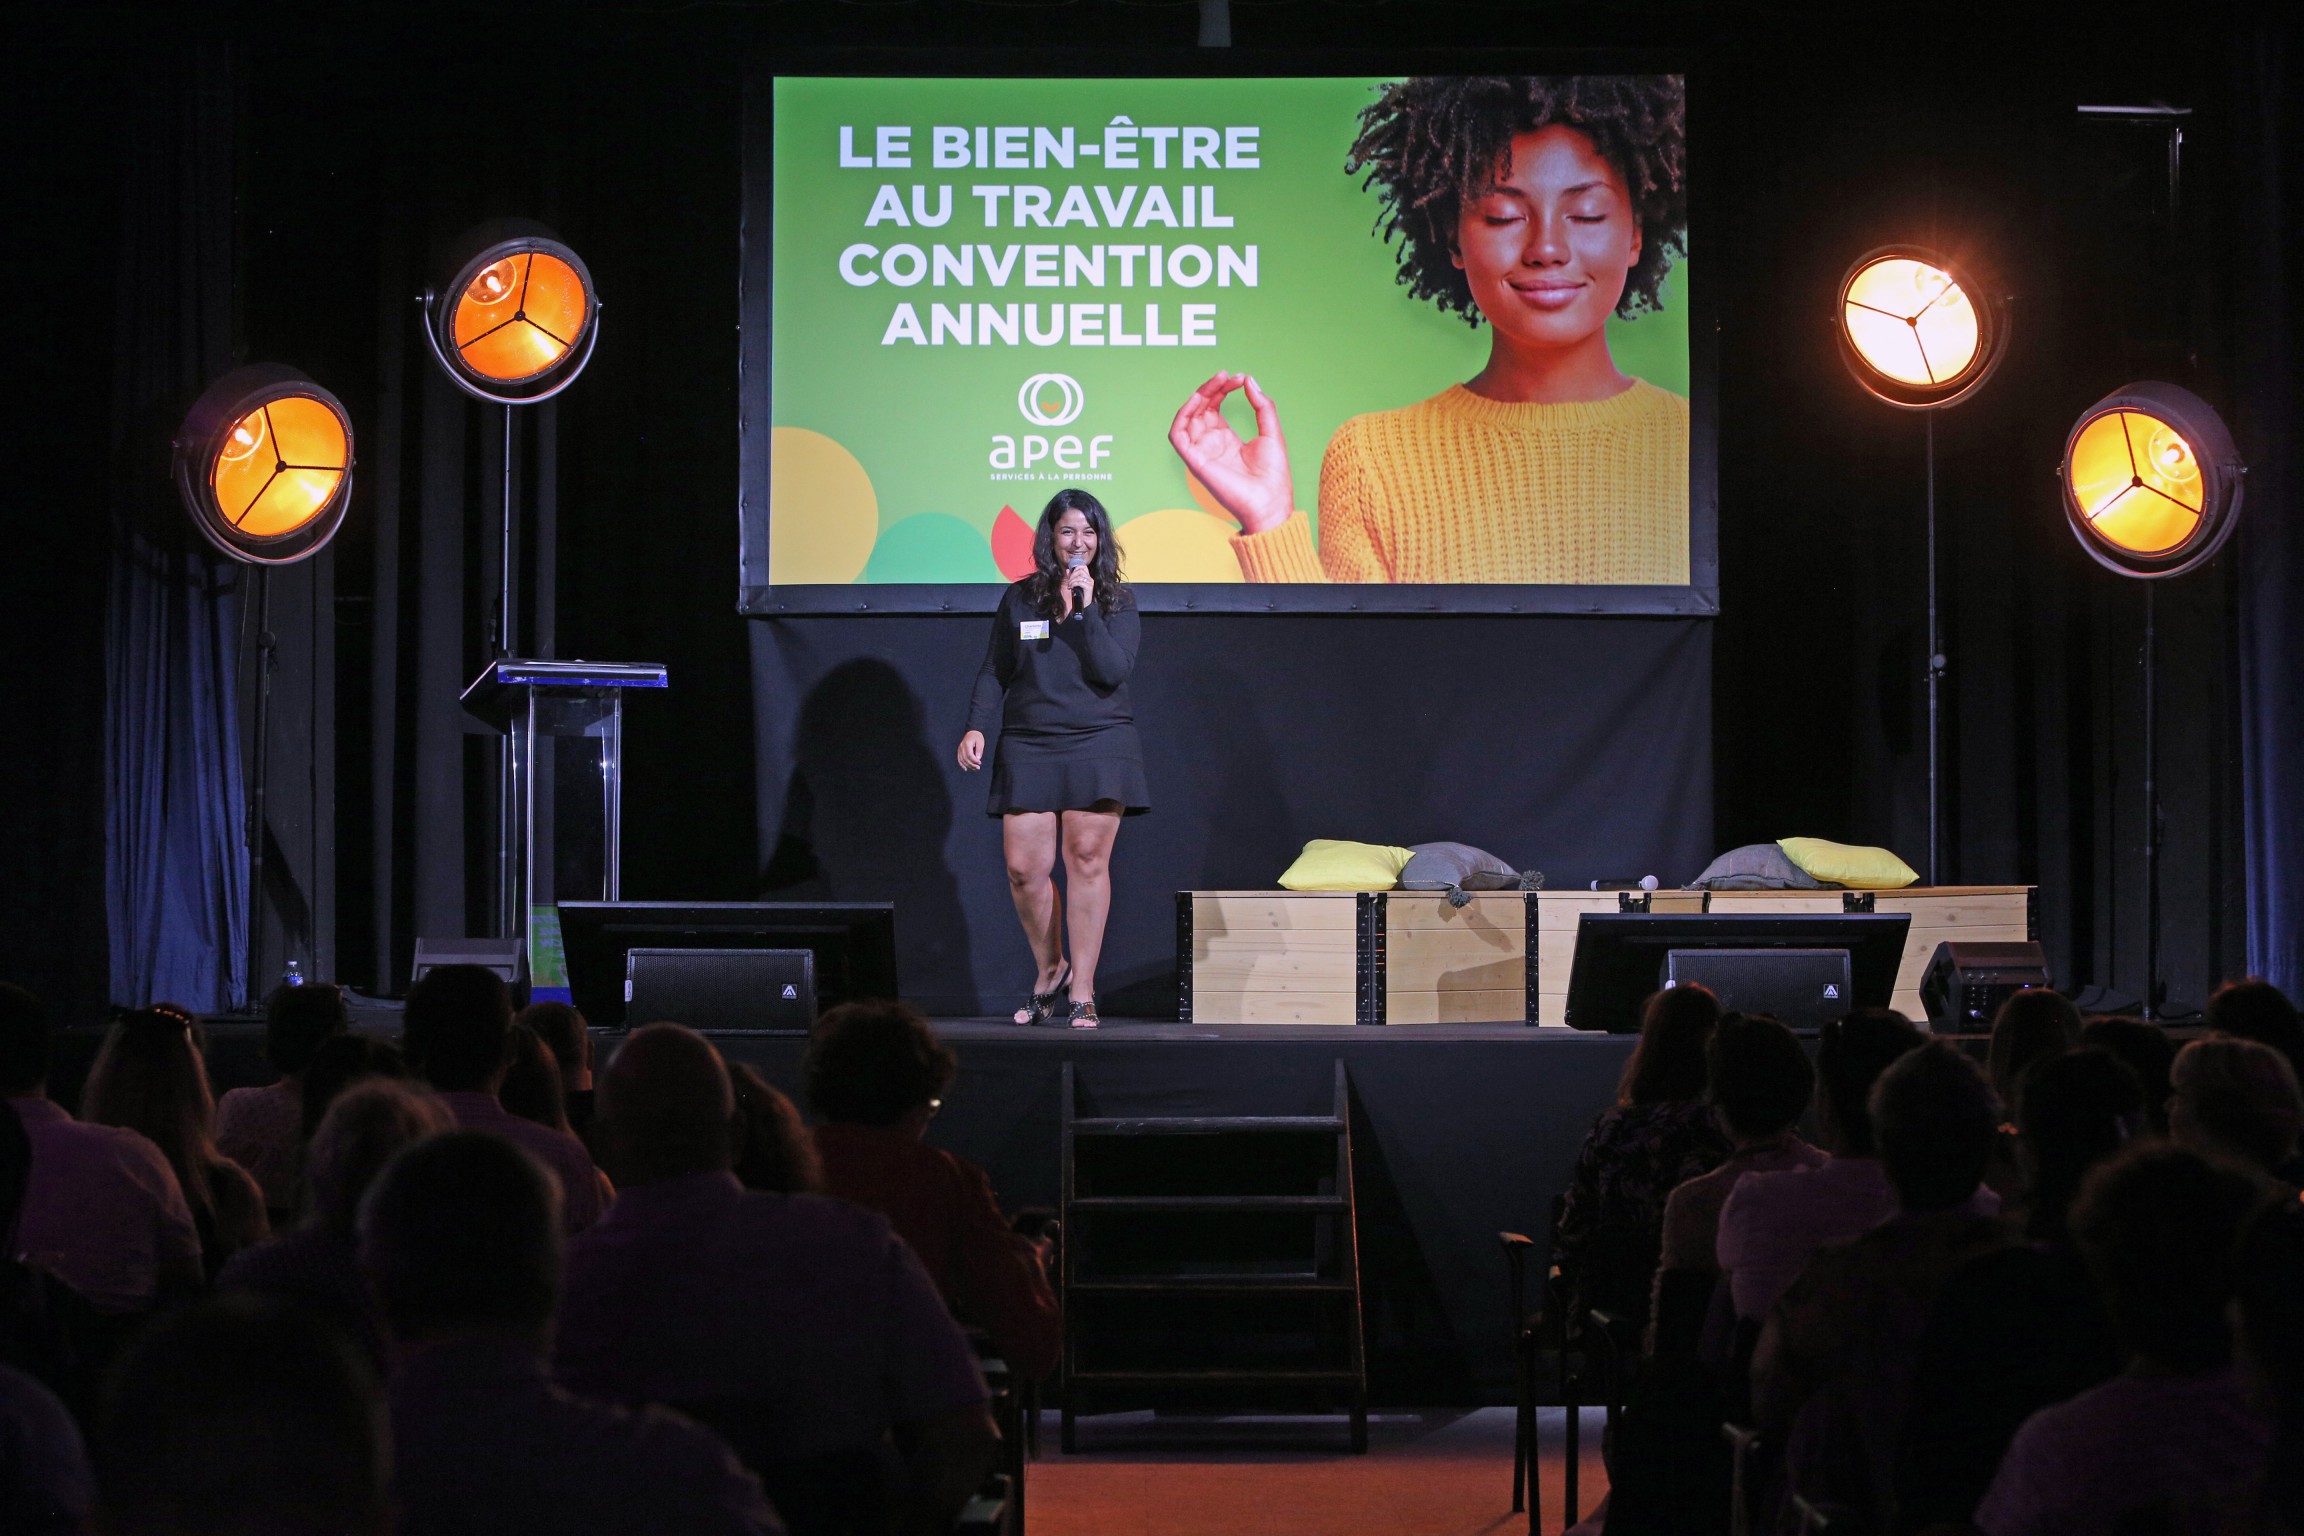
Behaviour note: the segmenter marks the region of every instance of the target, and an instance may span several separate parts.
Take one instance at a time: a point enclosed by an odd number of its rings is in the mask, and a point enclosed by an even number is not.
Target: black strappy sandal
[[[1011,1016],[1011,1024],[1019,1027],[1030,1027],[1038,1025],[1054,1017],[1070,979],[1071,969],[1068,962],[1049,990],[1029,994],[1029,1003]]]
[[[1068,1025],[1074,1029],[1094,1029],[1100,1026],[1100,1018],[1096,1002],[1092,999],[1071,1001],[1068,1010]]]

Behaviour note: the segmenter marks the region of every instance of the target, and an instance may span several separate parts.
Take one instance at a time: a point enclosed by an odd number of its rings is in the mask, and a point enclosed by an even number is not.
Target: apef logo
[[[995,480],[1112,479],[1112,472],[1101,470],[1102,461],[1111,455],[1112,434],[1093,435],[993,434],[988,461]],[[1041,428],[1057,428],[1070,425],[1080,417],[1085,407],[1085,391],[1076,379],[1061,373],[1040,373],[1025,379],[1016,396],[1017,407],[1026,422]]]
[[[1064,374],[1042,373],[1027,379],[1018,393],[1018,408],[1026,420],[1044,428],[1068,425],[1080,415],[1085,403],[1084,391],[1077,381]],[[1059,402],[1052,411],[1046,402],[1050,391],[1054,391]]]

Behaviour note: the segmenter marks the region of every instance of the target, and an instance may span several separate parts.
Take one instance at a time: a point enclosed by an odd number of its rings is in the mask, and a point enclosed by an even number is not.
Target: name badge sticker
[[[1051,632],[1050,621],[1044,619],[1020,621],[1018,637],[1022,640],[1044,640],[1050,638]]]

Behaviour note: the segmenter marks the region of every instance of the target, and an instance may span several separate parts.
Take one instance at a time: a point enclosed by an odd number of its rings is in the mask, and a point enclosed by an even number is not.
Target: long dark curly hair
[[[1397,280],[1419,298],[1427,298],[1476,326],[1482,321],[1465,274],[1453,264],[1462,203],[1485,193],[1509,166],[1512,137],[1560,123],[1583,132],[1624,181],[1643,240],[1615,313],[1624,317],[1661,307],[1660,290],[1671,261],[1686,255],[1687,206],[1684,87],[1679,76],[1586,75],[1514,77],[1419,77],[1392,83],[1360,115],[1360,129],[1344,167],[1378,189],[1382,209],[1376,227],[1387,243],[1400,236]]]
[[[1032,545],[1035,573],[1026,579],[1026,598],[1035,611],[1054,618],[1064,611],[1062,586],[1066,571],[1055,547],[1057,523],[1067,511],[1082,512],[1097,537],[1096,554],[1087,566],[1095,587],[1095,605],[1108,616],[1129,601],[1130,591],[1121,579],[1119,550],[1108,513],[1097,498],[1085,490],[1066,488],[1052,497],[1040,514]]]

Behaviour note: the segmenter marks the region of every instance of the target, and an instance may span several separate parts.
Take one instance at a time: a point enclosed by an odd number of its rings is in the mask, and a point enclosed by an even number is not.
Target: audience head
[[[2267,1171],[2276,1169],[2294,1153],[2304,1116],[2296,1075],[2287,1057],[2272,1047],[2250,1039],[2214,1036],[2191,1042],[2177,1054],[2172,1069],[2171,1132],[2180,1143],[2237,1156]]]
[[[11,983],[0,983],[0,1097],[33,1095],[43,1092],[52,1054],[52,1031],[43,1006],[32,993]]]
[[[2167,1129],[2167,1109],[2171,1091],[2171,1070],[2177,1047],[2164,1028],[2149,1021],[2128,1015],[2090,1016],[2081,1030],[2080,1045],[2107,1050],[2121,1060],[2136,1074],[2144,1096],[2147,1117],[2153,1130],[2164,1135]]]
[[[561,1259],[560,1194],[554,1178],[530,1153],[485,1132],[448,1131],[409,1145],[390,1161],[362,1201],[358,1214],[359,1257],[390,1334],[403,1345],[474,1333],[513,1338],[543,1349],[558,1298]]]
[[[728,1072],[716,1049],[698,1033],[676,1024],[655,1023],[632,1032],[616,1052],[602,1076],[597,1101],[597,1120],[614,1176],[621,1182],[642,1183],[697,1173],[729,1171],[734,1160],[732,1123],[736,1107]]]
[[[1948,1043],[1933,1040],[1901,1055],[1882,1072],[1871,1093],[1869,1106],[1877,1152],[1903,1211],[1916,1213],[1949,1209],[1969,1200],[1981,1181],[2000,1130],[2001,1108],[1983,1074],[1967,1056]]]
[[[366,1364],[327,1327],[249,1292],[203,1302],[165,1318],[128,1349],[110,1376],[90,1440],[97,1503],[90,1528],[116,1536],[239,1536],[243,1533],[381,1533],[389,1530],[387,1430],[380,1391]]]
[[[31,1149],[29,1137],[14,1106],[0,1097],[0,1254],[14,1254],[18,1221],[31,1170]]]
[[[403,1046],[414,1069],[435,1087],[445,1092],[495,1092],[509,1059],[511,1014],[509,990],[493,971],[476,965],[435,966],[412,985],[404,1003]]]
[[[2141,1141],[2099,1164],[2085,1179],[2069,1220],[2073,1237],[2124,1347],[2155,1368],[2196,1372],[2224,1364],[2230,1350],[2224,1311],[2234,1289],[2238,1244],[2246,1221],[2263,1200],[2263,1184],[2243,1169],[2168,1143]]]
[[[2066,1235],[2069,1210],[2088,1171],[2148,1128],[2142,1087],[2130,1067],[2106,1050],[2086,1047],[2038,1061],[2024,1074],[2019,1121],[2022,1144],[2030,1168],[2028,1235],[2037,1240],[2058,1241]]]
[[[109,1027],[82,1090],[82,1117],[91,1122],[135,1130],[154,1143],[166,1157],[196,1213],[213,1209],[209,1171],[218,1159],[213,1140],[213,1098],[191,1012],[165,1004],[120,1014]]]
[[[1799,1041],[1785,1025],[1770,1016],[1731,1013],[1720,1020],[1708,1045],[1708,1096],[1730,1136],[1754,1142],[1789,1131],[1806,1111],[1814,1092],[1814,1072]]]
[[[1625,1106],[1677,1102],[1701,1098],[1706,1088],[1706,1047],[1721,1014],[1717,995],[1701,985],[1690,984],[1659,990],[1643,1003],[1639,1040],[1625,1066],[1619,1087],[1618,1103]]]
[[[369,1036],[351,1033],[330,1037],[320,1045],[305,1073],[302,1092],[303,1136],[308,1142],[336,1096],[357,1082],[380,1077],[402,1082],[412,1077],[405,1056],[397,1047]]]
[[[2060,993],[2045,987],[2028,987],[2005,998],[1991,1025],[1986,1067],[1991,1085],[2013,1117],[2020,1109],[2020,1084],[2027,1069],[2035,1062],[2073,1048],[2081,1027],[2080,1015],[2071,1002]]]
[[[804,1063],[806,1091],[814,1111],[829,1122],[886,1127],[913,1119],[924,1127],[931,1104],[940,1099],[954,1078],[957,1058],[935,1036],[919,1011],[898,1001],[872,1001],[845,1004],[827,1011],[816,1023]]]
[[[732,1131],[736,1152],[734,1170],[745,1187],[769,1193],[810,1193],[822,1188],[821,1165],[812,1139],[794,1104],[748,1064],[730,1062],[728,1069],[735,1102]]]
[[[590,1088],[593,1069],[593,1048],[587,1022],[581,1012],[568,1002],[543,1001],[530,1004],[520,1012],[516,1022],[532,1029],[551,1053],[561,1074],[564,1088],[572,1092]]]
[[[378,1079],[357,1083],[334,1098],[311,1139],[307,1162],[313,1213],[319,1222],[347,1232],[353,1228],[359,1203],[380,1172],[398,1151],[430,1135],[454,1129],[455,1119],[443,1102],[430,1092],[398,1080]]]
[[[509,1033],[509,1061],[497,1092],[501,1105],[508,1113],[555,1130],[569,1131],[563,1082],[558,1062],[537,1033],[522,1023],[513,1023]]]
[[[266,1003],[266,1060],[285,1077],[296,1078],[310,1066],[314,1055],[324,1041],[349,1030],[350,1018],[345,992],[337,985],[317,982],[294,986],[283,985],[275,989]]]
[[[2279,988],[2262,978],[2252,977],[2221,986],[2209,999],[2202,1022],[2212,1031],[2261,1043],[2281,1052],[2294,1067],[2304,1063],[2304,1020],[2300,1020],[2298,1009]]]
[[[1816,1069],[1822,1089],[1821,1116],[1823,1135],[1837,1155],[1862,1157],[1874,1155],[1873,1125],[1868,1105],[1875,1082],[1892,1062],[1924,1043],[1924,1037],[1901,1013],[1885,1008],[1866,1008],[1827,1024],[1821,1032]]]

